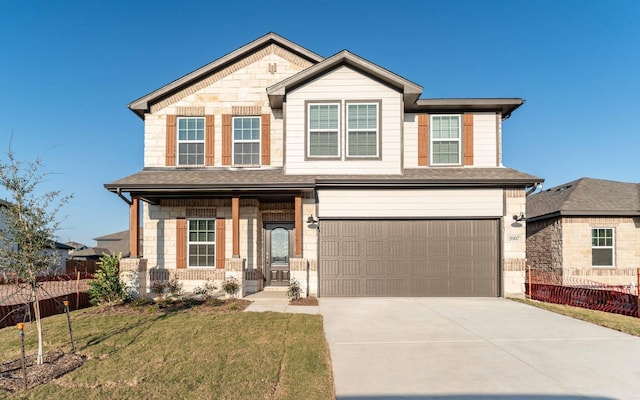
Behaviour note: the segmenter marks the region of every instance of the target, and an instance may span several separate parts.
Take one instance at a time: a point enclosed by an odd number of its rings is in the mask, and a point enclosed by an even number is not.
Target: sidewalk
[[[290,313],[313,314],[319,314],[319,306],[294,306],[290,305],[285,291],[262,291],[257,293],[245,296],[244,299],[253,302],[243,311],[250,312],[265,312],[269,311],[273,312]]]

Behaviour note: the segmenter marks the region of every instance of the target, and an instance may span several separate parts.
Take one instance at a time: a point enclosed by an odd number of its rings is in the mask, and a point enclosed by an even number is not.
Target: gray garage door
[[[332,221],[322,220],[320,231],[320,296],[465,296],[494,297],[498,295],[498,220],[492,220],[346,221]]]

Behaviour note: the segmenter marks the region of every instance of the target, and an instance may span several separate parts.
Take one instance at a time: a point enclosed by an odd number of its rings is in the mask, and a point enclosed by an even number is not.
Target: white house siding
[[[319,218],[411,218],[416,217],[431,218],[458,218],[499,217],[503,216],[503,193],[501,189],[418,189],[414,190],[318,190],[319,206]]]
[[[473,118],[474,122],[473,143],[474,161],[473,165],[477,167],[497,167],[497,129],[496,124],[497,120],[494,113],[476,113]]]
[[[418,119],[417,114],[405,114],[404,117],[404,168],[418,168]]]
[[[286,174],[401,174],[401,153],[402,95],[398,91],[371,79],[348,67],[342,66],[294,90],[287,94],[286,111]],[[340,100],[341,146],[342,160],[305,160],[305,100]],[[345,100],[361,101],[366,100],[381,100],[381,134],[382,142],[380,150],[382,158],[378,160],[363,160],[351,159],[345,160],[346,148]]]
[[[474,129],[473,140],[474,143],[473,150],[474,161],[473,166],[480,167],[496,167],[498,158],[497,154],[498,128],[496,125],[499,121],[496,117],[496,113],[474,113],[473,124]],[[412,113],[404,115],[404,168],[418,168],[418,133],[417,114]]]
[[[215,149],[214,166],[221,166],[222,142],[222,114],[231,114],[233,106],[258,107],[261,114],[272,114],[271,123],[271,166],[282,166],[283,160],[283,125],[282,112],[278,110],[272,111],[269,105],[266,88],[308,67],[309,63],[303,66],[297,64],[271,52],[266,52],[263,57],[248,65],[235,71],[186,97],[165,107],[145,115],[145,148],[144,167],[151,167],[165,166],[166,126],[166,114],[179,114],[179,108],[191,107],[204,109],[204,115],[214,115],[215,135]],[[269,64],[276,64],[276,73],[269,72]],[[227,69],[236,69],[232,66]]]

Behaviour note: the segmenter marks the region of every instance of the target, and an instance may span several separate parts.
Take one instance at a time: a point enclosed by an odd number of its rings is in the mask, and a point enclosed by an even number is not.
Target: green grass
[[[565,305],[535,301],[527,299],[522,299],[512,298],[511,300],[520,302],[557,313],[620,331],[631,335],[640,336],[640,318],[627,316],[582,308]]]
[[[94,308],[71,313],[78,352],[88,357],[88,361],[81,367],[56,380],[22,393],[8,394],[0,390],[0,397],[39,399],[51,398],[78,399],[167,399],[171,398],[216,399],[328,399],[333,398],[333,384],[328,348],[323,333],[321,316],[295,314],[234,312],[223,314],[194,310],[161,314],[154,312],[144,312],[121,315],[96,314]],[[43,319],[45,351],[60,348],[70,351],[65,315],[60,315]],[[2,362],[19,357],[19,337],[16,328],[0,329],[0,351]],[[36,348],[35,326],[26,326],[28,353],[33,354]]]

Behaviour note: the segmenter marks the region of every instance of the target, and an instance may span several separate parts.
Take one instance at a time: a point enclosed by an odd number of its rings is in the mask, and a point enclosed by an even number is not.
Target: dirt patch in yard
[[[74,370],[84,364],[85,358],[82,356],[74,354],[66,354],[61,351],[52,351],[44,354],[44,362],[41,366],[36,364],[36,355],[26,356],[26,365],[27,387],[30,388],[46,383],[67,373]],[[24,382],[20,359],[8,361],[0,364],[0,389],[10,392],[16,392],[24,389]]]

